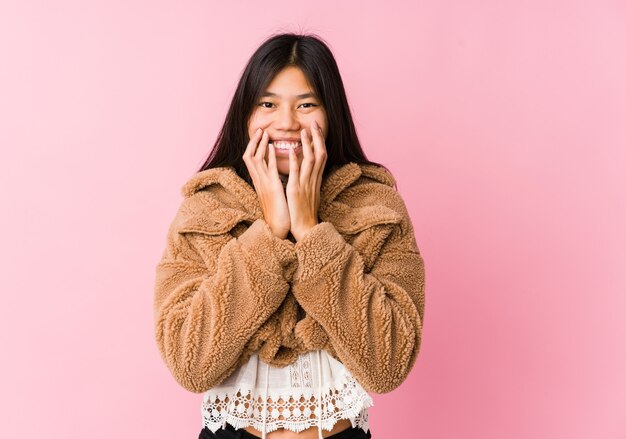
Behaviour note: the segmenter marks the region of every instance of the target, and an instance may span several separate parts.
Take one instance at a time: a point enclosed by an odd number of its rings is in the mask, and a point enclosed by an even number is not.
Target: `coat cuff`
[[[338,232],[332,223],[328,222],[320,222],[308,231],[295,245],[295,251],[298,263],[298,268],[293,277],[302,280],[314,276],[324,268],[345,246],[346,242],[342,235]]]
[[[237,238],[242,248],[250,257],[254,262],[258,268],[278,275],[288,280],[292,277],[294,269],[294,264],[297,259],[293,243],[287,239],[281,239],[274,234],[268,224],[261,217],[252,223],[246,231]]]

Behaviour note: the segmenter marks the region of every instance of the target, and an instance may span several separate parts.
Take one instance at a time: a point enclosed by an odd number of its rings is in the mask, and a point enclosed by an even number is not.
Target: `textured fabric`
[[[394,177],[380,166],[349,163],[332,170],[322,183],[320,192],[319,223],[296,243],[275,236],[264,219],[256,192],[231,167],[213,168],[195,174],[182,188],[183,201],[166,235],[166,246],[156,270],[154,305],[156,342],[163,360],[178,383],[189,391],[201,393],[221,383],[256,352],[265,363],[280,367],[293,363],[300,353],[323,349],[343,364],[366,390],[377,393],[390,392],[403,382],[414,365],[420,348],[424,313],[424,264],[416,243],[406,206],[394,187]]]
[[[369,428],[368,417],[368,408],[374,405],[372,398],[343,365],[322,349],[301,354],[294,363],[282,368],[267,365],[253,353],[248,362],[220,384],[205,392],[202,405],[203,426],[208,427],[213,433],[228,423],[237,428],[251,426],[264,433],[283,428],[296,432],[300,432],[310,427],[319,426],[320,438],[322,429],[330,431],[339,419],[349,419],[353,427],[357,427],[367,432]]]

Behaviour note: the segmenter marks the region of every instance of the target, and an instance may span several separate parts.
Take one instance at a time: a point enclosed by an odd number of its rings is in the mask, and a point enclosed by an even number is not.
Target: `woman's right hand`
[[[260,202],[265,221],[277,237],[284,239],[288,236],[291,227],[289,211],[283,185],[278,174],[275,154],[273,148],[269,148],[267,164],[265,158],[269,137],[266,131],[258,129],[250,140],[243,155],[243,159],[252,180]]]

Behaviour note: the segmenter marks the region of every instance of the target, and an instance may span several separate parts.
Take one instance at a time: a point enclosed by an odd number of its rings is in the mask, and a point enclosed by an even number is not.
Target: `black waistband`
[[[365,432],[359,427],[354,427],[350,426],[350,427],[346,429],[325,438],[326,439],[360,439],[371,438],[371,434],[369,430]],[[236,430],[231,424],[227,423],[225,429],[231,432],[241,434],[240,438],[251,439],[260,439],[260,437],[253,434],[249,432],[242,428]]]

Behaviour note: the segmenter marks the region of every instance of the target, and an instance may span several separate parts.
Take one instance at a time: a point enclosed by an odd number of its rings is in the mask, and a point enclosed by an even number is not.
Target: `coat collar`
[[[182,186],[181,193],[184,197],[188,206],[181,211],[183,215],[180,231],[191,231],[207,233],[224,233],[241,221],[253,222],[257,219],[263,217],[262,211],[255,189],[239,176],[233,167],[219,167],[205,170],[197,173]],[[351,162],[332,169],[322,183],[320,190],[320,198],[319,217],[321,221],[332,222],[339,232],[355,233],[374,224],[395,223],[400,220],[400,214],[382,203],[360,203],[355,199],[343,200],[342,193],[352,186],[361,178],[368,178],[387,186],[394,186],[395,178],[380,166]],[[224,203],[224,197],[229,198],[230,202]],[[211,215],[206,214],[207,208],[211,210]],[[208,192],[202,190],[212,187]]]

